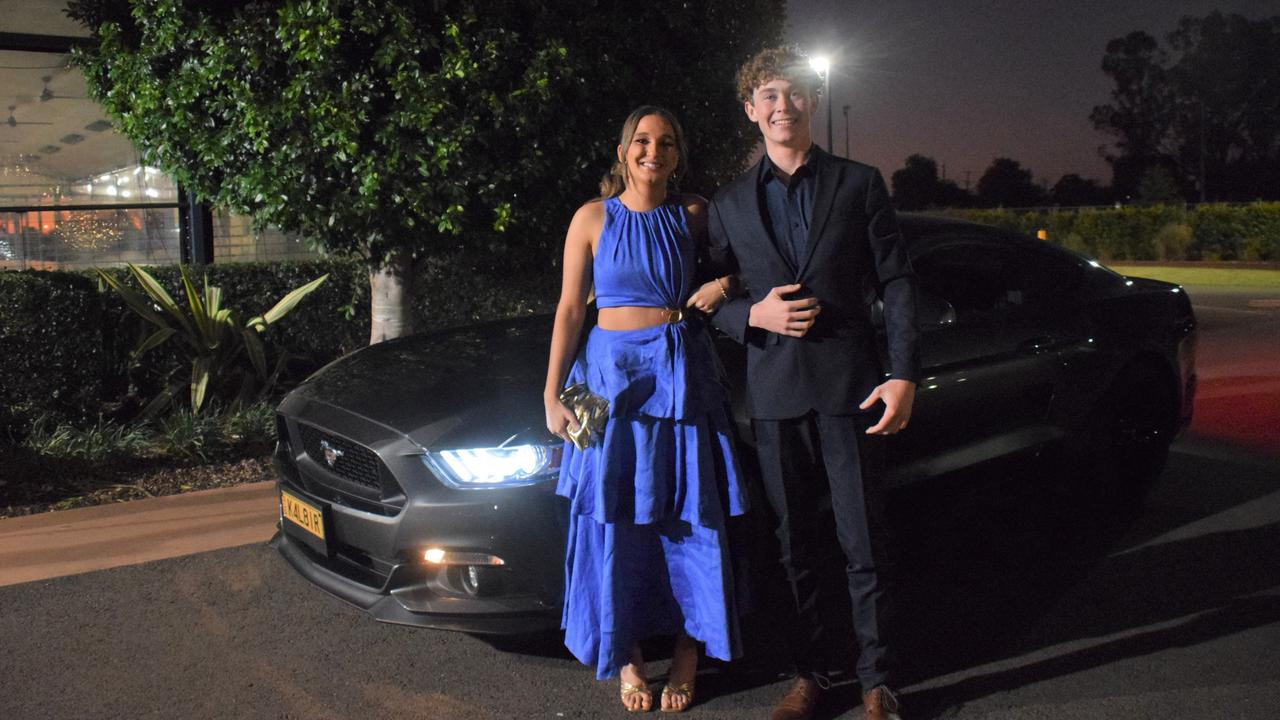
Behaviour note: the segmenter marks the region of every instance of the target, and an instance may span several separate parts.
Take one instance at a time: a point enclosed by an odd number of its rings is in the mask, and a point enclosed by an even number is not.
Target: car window
[[[935,247],[915,259],[913,263],[922,287],[951,303],[959,319],[1050,302],[1078,280],[1079,268],[1049,254],[1011,243],[1005,244],[990,242],[960,241]]]

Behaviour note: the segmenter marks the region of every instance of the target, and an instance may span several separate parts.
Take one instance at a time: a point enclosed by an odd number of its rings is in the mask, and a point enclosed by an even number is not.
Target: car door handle
[[[1045,336],[1040,336],[1022,341],[1018,346],[1020,352],[1035,354],[1048,350],[1053,342],[1053,338],[1047,335]]]

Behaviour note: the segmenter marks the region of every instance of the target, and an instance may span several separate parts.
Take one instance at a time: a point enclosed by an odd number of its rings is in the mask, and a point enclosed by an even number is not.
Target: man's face
[[[798,150],[807,150],[812,142],[811,136],[810,119],[818,104],[818,97],[809,87],[781,78],[775,78],[756,88],[751,101],[745,103],[745,111],[751,121],[757,124],[767,144],[781,146]]]

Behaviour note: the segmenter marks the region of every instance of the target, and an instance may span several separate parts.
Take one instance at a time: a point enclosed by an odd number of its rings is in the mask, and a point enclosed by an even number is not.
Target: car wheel
[[[1098,432],[1094,446],[1097,452],[1093,475],[1101,484],[1101,489],[1117,493],[1121,498],[1137,501],[1163,471],[1172,439],[1173,396],[1158,367],[1148,364],[1133,364],[1123,370],[1102,400],[1103,406],[1098,414]]]

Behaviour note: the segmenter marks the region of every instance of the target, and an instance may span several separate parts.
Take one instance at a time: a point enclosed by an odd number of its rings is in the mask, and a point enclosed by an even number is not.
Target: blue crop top
[[[670,195],[662,204],[651,210],[643,212],[630,210],[615,196],[605,200],[605,216],[593,263],[593,277],[597,307],[643,306],[681,308],[691,292],[695,276],[695,251],[684,208],[677,195]]]

